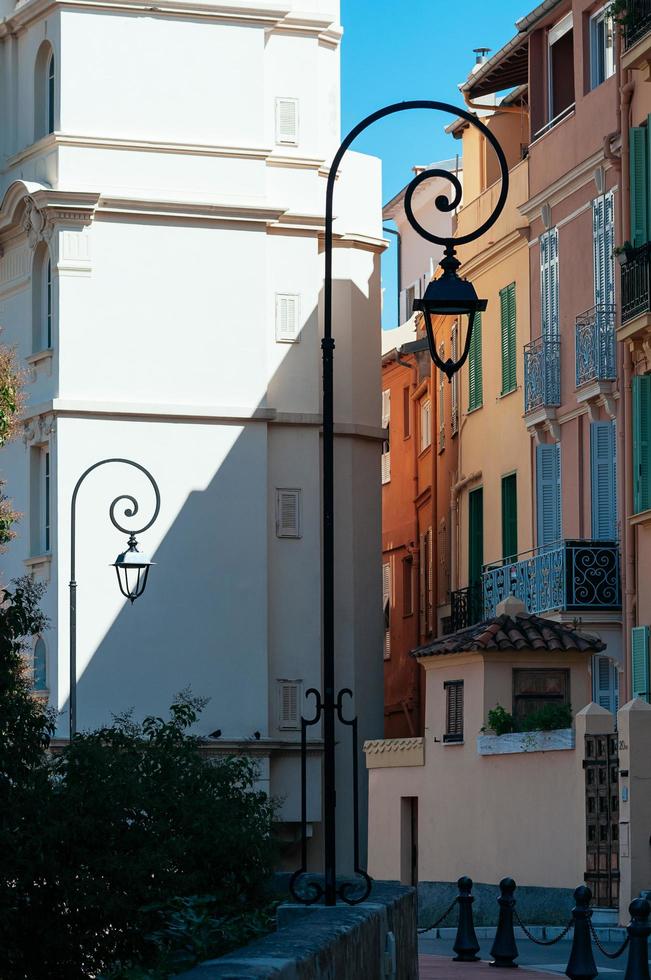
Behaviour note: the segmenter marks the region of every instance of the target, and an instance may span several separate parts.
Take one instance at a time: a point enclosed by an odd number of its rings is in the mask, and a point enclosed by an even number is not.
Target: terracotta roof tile
[[[600,638],[592,634],[585,633],[570,626],[530,614],[521,613],[513,616],[505,615],[497,616],[447,636],[443,636],[413,650],[412,655],[418,658],[453,653],[499,650],[521,650],[526,649],[556,651],[576,650],[594,653],[604,650],[606,646]]]

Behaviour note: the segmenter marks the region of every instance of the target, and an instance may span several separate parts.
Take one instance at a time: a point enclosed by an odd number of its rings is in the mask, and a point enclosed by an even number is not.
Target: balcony
[[[651,0],[629,0],[624,20],[624,54],[629,56],[624,63],[624,68],[640,67],[634,63],[635,55],[633,49],[651,33]],[[629,61],[631,53],[634,59]]]
[[[486,566],[482,577],[484,617],[493,616],[499,602],[512,593],[521,599],[529,611],[536,614],[560,610],[571,612],[620,610],[621,604],[619,558],[619,546],[615,541],[565,540],[552,547],[528,552],[516,561]]]
[[[537,409],[560,406],[560,339],[545,339],[541,337],[524,346],[524,381],[525,413],[529,413]]]
[[[633,329],[626,330],[626,326],[644,316],[646,321],[651,311],[650,302],[650,267],[651,245],[648,243],[638,248],[630,250],[627,254],[627,261],[621,266],[621,298],[622,302],[621,319],[621,327],[618,333],[618,339],[624,340],[637,331],[637,326]],[[642,326],[648,326],[647,321]]]
[[[575,330],[575,351],[576,387],[579,388],[591,382],[612,381],[616,379],[615,347],[615,308],[601,305],[595,307],[577,316]]]
[[[442,619],[442,634],[447,635],[473,625],[482,620],[483,608],[482,586],[478,584],[451,592],[451,615]]]

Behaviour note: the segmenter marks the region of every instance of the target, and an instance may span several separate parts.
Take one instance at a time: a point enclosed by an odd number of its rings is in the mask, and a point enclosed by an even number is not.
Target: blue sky
[[[481,0],[459,0],[455,3],[445,3],[441,0],[341,0],[341,19],[344,29],[342,48],[342,137],[366,115],[384,105],[408,99],[432,99],[463,105],[457,84],[464,81],[474,62],[473,48],[483,46],[497,50],[515,34],[514,22],[535,6],[535,0],[501,0],[497,5]],[[450,118],[427,111],[412,111],[398,114],[378,123],[359,137],[353,148],[379,156],[383,164],[383,202],[387,201],[410,180],[412,166],[454,156],[460,145],[443,132]],[[395,250],[394,245],[383,256],[383,283],[385,290],[383,327],[396,326],[395,278]]]

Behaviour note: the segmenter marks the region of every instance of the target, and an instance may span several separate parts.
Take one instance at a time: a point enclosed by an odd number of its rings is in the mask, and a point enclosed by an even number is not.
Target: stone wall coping
[[[391,752],[398,752],[422,747],[424,742],[424,737],[403,737],[405,738],[368,740],[363,743],[363,751],[368,754]]]
[[[481,735],[477,737],[477,753],[483,756],[548,751],[571,750],[575,748],[575,734],[573,728],[567,728],[553,731],[540,731],[511,733],[499,736],[495,735]]]

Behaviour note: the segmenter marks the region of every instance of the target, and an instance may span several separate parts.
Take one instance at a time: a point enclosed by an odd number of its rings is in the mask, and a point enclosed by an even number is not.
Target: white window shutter
[[[298,141],[298,99],[294,98],[289,98],[281,97],[276,99],[276,144],[297,145]]]
[[[276,489],[276,533],[278,538],[301,538],[301,533],[300,517],[301,489]]]
[[[381,480],[383,485],[389,483],[391,478],[391,467],[389,443],[385,441],[383,444],[383,449],[381,459]]]
[[[278,729],[295,730],[300,729],[300,709],[302,682],[297,680],[278,679]]]
[[[299,341],[300,337],[299,325],[300,311],[300,297],[296,294],[276,294],[276,342],[293,343]]]
[[[386,428],[390,421],[391,390],[387,389],[382,391],[382,427]]]
[[[383,563],[383,601],[384,623],[384,659],[389,659],[391,650],[390,623],[391,597],[391,566],[390,562]]]

